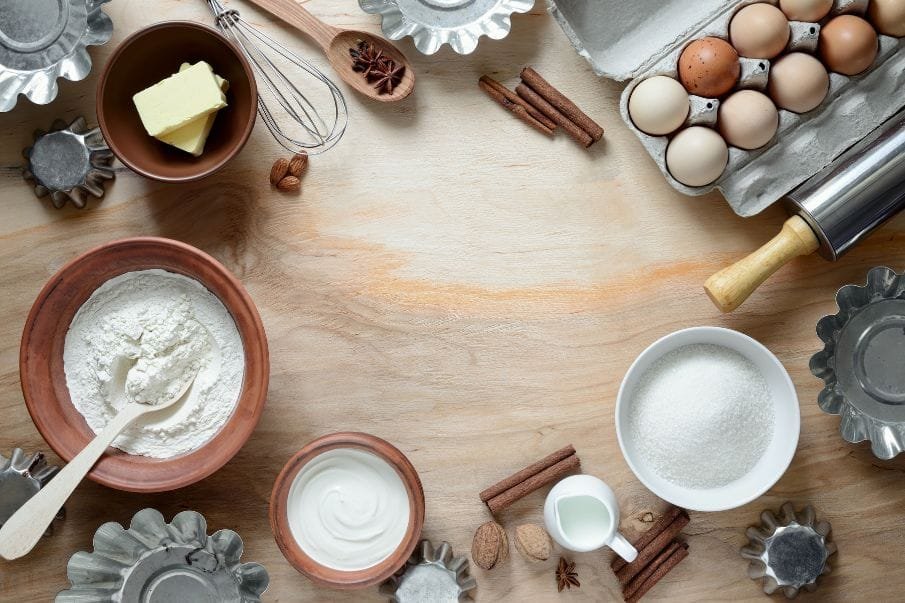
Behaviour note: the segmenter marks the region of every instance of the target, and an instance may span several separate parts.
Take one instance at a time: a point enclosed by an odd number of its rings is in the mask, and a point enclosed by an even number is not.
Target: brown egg
[[[841,15],[832,19],[821,29],[819,43],[820,54],[823,61],[830,70],[845,75],[855,75],[864,71],[872,65],[878,52],[878,40],[876,32],[866,20],[853,15]]]
[[[790,20],[809,22],[817,22],[826,16],[832,8],[833,4],[833,0],[780,0],[779,4],[780,8]]]
[[[709,98],[722,96],[732,90],[741,74],[737,51],[728,43],[721,39],[713,37],[706,37],[694,41],[685,48],[679,57],[678,68],[680,80],[690,93]]]
[[[730,41],[741,56],[752,58],[772,59],[777,56],[786,48],[790,35],[790,27],[787,19],[781,10],[770,4],[762,3],[756,3],[744,7],[735,14],[730,23]]]
[[[880,33],[891,36],[900,37],[905,37],[905,0],[871,0],[868,11],[870,19],[873,24]]]

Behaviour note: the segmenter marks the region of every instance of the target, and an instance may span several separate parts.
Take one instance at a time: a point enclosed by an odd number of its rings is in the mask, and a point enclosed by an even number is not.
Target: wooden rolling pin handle
[[[801,217],[796,215],[787,220],[778,234],[759,249],[732,265],[714,274],[705,282],[704,290],[721,312],[731,312],[743,303],[757,287],[761,285],[766,279],[795,257],[812,253],[818,249],[819,241],[810,226]]]

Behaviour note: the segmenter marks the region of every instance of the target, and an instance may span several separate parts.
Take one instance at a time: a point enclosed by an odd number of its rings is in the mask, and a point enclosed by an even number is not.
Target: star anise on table
[[[371,72],[369,78],[380,93],[391,94],[396,87],[401,83],[405,70],[405,66],[397,64],[394,60],[385,57],[382,59],[378,60],[376,66]]]
[[[575,563],[567,560],[561,557],[556,571],[556,575],[558,592],[561,592],[565,589],[571,589],[572,585],[579,589],[580,585],[577,573],[575,570]]]

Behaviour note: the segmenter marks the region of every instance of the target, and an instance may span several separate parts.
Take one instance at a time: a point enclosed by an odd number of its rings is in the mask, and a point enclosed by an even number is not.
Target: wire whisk
[[[348,122],[348,112],[345,98],[337,85],[315,66],[265,34],[247,24],[235,9],[227,9],[217,0],[206,0],[214,15],[217,27],[237,45],[252,66],[258,85],[258,112],[268,129],[280,145],[292,153],[305,152],[309,154],[319,154],[328,150],[337,143],[344,133]],[[308,80],[315,80],[324,86],[332,99],[332,116],[324,116],[278,64],[282,59],[298,68],[300,76]],[[270,106],[265,96],[279,105],[279,109]],[[281,119],[274,111],[278,111],[285,116]]]

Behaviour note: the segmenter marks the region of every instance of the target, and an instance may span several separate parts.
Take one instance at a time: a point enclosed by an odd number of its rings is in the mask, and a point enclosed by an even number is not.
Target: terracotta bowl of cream
[[[382,583],[402,567],[410,557],[420,539],[424,520],[425,504],[422,486],[415,468],[402,452],[386,441],[365,433],[341,432],[323,436],[306,445],[288,461],[277,478],[272,492],[270,504],[270,523],[276,541],[283,554],[293,567],[320,586],[342,589],[362,589]],[[367,568],[350,571],[334,569],[315,560],[304,550],[294,535],[289,515],[294,506],[289,499],[294,495],[293,486],[306,466],[328,452],[347,449],[369,453],[386,462],[400,478],[406,490],[408,502],[408,523],[403,536],[393,552],[381,561]]]
[[[169,491],[190,485],[214,473],[237,453],[253,432],[263,411],[269,380],[269,361],[267,341],[262,322],[250,297],[238,279],[213,257],[187,244],[163,238],[144,237],[119,240],[94,248],[64,265],[41,290],[27,317],[20,348],[20,379],[27,408],[38,430],[53,450],[67,463],[92,440],[95,434],[71,401],[64,372],[63,352],[66,335],[75,313],[100,285],[114,277],[127,272],[158,268],[196,279],[219,299],[233,318],[244,345],[245,371],[241,393],[233,413],[217,434],[203,446],[189,453],[164,459],[133,455],[111,447],[87,476],[95,482],[120,490],[145,493]]]
[[[257,89],[252,69],[240,50],[217,30],[201,24],[184,21],[169,21],[151,25],[134,33],[121,42],[104,66],[97,86],[96,107],[98,123],[111,150],[121,162],[134,171],[151,179],[167,182],[182,182],[196,180],[213,174],[239,153],[248,139],[255,123],[257,106]],[[132,99],[133,95],[176,73],[183,62],[195,63],[202,60],[209,63],[215,73],[229,82],[226,98],[228,105],[218,112],[202,154],[197,157],[161,142],[149,135],[142,124]]]

